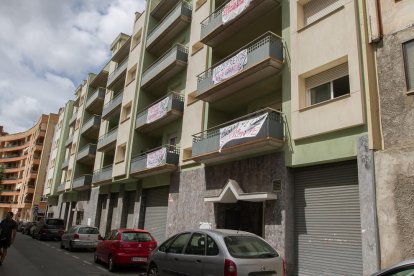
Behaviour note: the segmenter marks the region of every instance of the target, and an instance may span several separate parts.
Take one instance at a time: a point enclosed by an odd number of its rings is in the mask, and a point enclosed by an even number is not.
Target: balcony
[[[81,134],[86,137],[90,138],[95,139],[97,138],[99,134],[99,130],[101,122],[101,117],[97,115],[93,115],[85,124],[84,122],[83,126],[81,130]]]
[[[126,72],[128,62],[128,58],[118,64],[117,68],[108,76],[107,85],[108,90],[116,81],[120,80],[123,75],[124,77],[124,73]]]
[[[252,113],[199,133],[193,136],[192,155],[192,159],[199,162],[210,164],[229,161],[240,158],[246,158],[252,156],[259,155],[280,150],[284,144],[284,132],[283,115],[278,111],[269,108]]]
[[[280,0],[251,0],[242,12],[232,19],[227,16],[223,16],[223,10],[224,12],[229,1],[228,1],[221,6],[206,18],[201,24],[201,28],[200,41],[209,46],[215,47],[241,30],[243,30],[250,24],[280,4]]]
[[[261,81],[270,76],[275,75],[280,72],[283,66],[283,46],[281,38],[272,33],[267,33],[247,45],[221,62],[198,75],[197,92],[196,98],[208,102],[215,102],[227,96]],[[260,96],[258,93],[253,92],[251,93]]]
[[[170,11],[179,1],[180,0],[160,0],[158,4],[153,8],[150,14],[153,17],[158,20],[160,20],[166,16]]]
[[[170,12],[147,36],[147,44],[146,48],[148,52],[153,53],[159,53],[163,51],[168,48],[174,38],[184,29],[191,23],[192,8],[189,3],[182,1],[175,6]]]
[[[187,65],[188,53],[188,48],[182,45],[177,44],[169,50],[161,57],[145,70],[142,75],[141,86],[143,89],[152,90],[158,88],[163,85],[165,86],[167,81],[177,74],[185,69]],[[159,90],[162,91],[162,89]]]
[[[98,151],[105,151],[114,147],[115,147],[116,141],[117,139],[118,127],[115,128],[111,130],[107,133],[100,137],[98,141],[97,148]]]
[[[67,169],[69,165],[69,159],[70,161],[69,156],[68,158],[64,160],[61,167],[63,171],[64,170]]]
[[[166,145],[149,151],[139,155],[135,157],[131,160],[130,171],[130,175],[136,177],[141,178],[157,174],[174,171],[177,169],[177,165],[179,160],[179,149],[174,146]]]
[[[92,175],[88,174],[85,174],[85,175],[78,177],[73,180],[72,189],[73,190],[85,190],[90,188],[91,187],[92,179]]]
[[[123,90],[122,92],[118,93],[114,98],[104,105],[102,113],[102,118],[106,120],[108,118],[112,115],[117,113],[120,112],[120,108],[122,103],[123,95]]]
[[[101,184],[110,183],[112,180],[112,175],[113,165],[108,165],[110,166],[102,167],[104,168],[98,170],[93,173],[92,183],[95,184]]]
[[[9,155],[1,157],[0,156],[0,160],[3,162],[14,162],[22,160],[26,158],[27,156],[28,155],[20,154],[11,154],[13,155]]]
[[[10,184],[17,184],[21,179],[22,178],[15,177],[11,177],[9,178],[4,178],[1,180],[1,184],[5,184],[3,185]]]
[[[2,148],[0,148],[0,152],[6,152],[22,150],[29,146],[31,144],[29,143],[25,143],[23,144],[9,144],[5,146]]]
[[[103,104],[105,96],[106,91],[105,88],[98,88],[88,99],[86,103],[85,109],[88,111],[93,114],[101,114],[102,112]]]
[[[73,137],[74,139],[73,134],[70,134],[67,139],[65,145],[65,147],[69,147],[73,142]]]
[[[22,167],[4,167],[5,169],[4,168],[4,173],[14,173],[24,170],[24,166]]]
[[[94,164],[96,153],[96,144],[89,144],[87,145],[81,149],[79,151],[77,155],[77,161],[84,164],[88,164],[90,165]]]
[[[138,114],[136,121],[136,130],[145,133],[151,131],[155,129],[163,126],[181,117],[182,117],[184,106],[184,96],[175,92],[168,93],[168,95]]]
[[[64,192],[65,190],[65,183],[60,183],[57,188],[57,192]]]

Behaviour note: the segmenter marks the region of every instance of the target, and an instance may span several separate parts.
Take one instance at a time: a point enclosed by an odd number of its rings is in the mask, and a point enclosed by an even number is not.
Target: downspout
[[[381,41],[382,41],[383,35],[383,25],[381,11],[381,0],[376,0],[375,3],[375,7],[377,19],[378,36],[372,39],[371,43],[377,43]]]

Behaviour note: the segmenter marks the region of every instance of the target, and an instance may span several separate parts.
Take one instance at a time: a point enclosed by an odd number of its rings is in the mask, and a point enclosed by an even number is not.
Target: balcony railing
[[[87,122],[84,123],[82,128],[81,130],[81,134],[93,138],[97,138],[98,132],[99,134],[99,129],[101,122],[101,117],[97,115],[92,116]]]
[[[214,47],[224,42],[225,39],[229,38],[241,30],[244,30],[248,25],[267,13],[273,8],[280,4],[280,0],[251,0],[248,5],[244,6],[245,2],[240,0],[240,8],[245,8],[238,14],[232,14],[236,17],[228,16],[231,14],[226,15],[226,8],[230,1],[227,1],[208,16],[205,20],[201,22],[201,26],[200,41],[207,45]]]
[[[158,4],[151,10],[151,16],[159,20],[165,17],[169,12],[180,0],[160,0]]]
[[[130,174],[139,177],[144,177],[152,175],[166,172],[170,172],[176,170],[179,159],[179,149],[174,146],[170,145],[165,145],[160,147],[141,154],[135,157],[131,161],[130,170]]]
[[[149,33],[147,37],[147,51],[154,53],[158,53],[167,48],[170,43],[174,38],[179,33],[188,26],[191,20],[192,8],[190,4],[183,1],[178,3],[175,8],[171,10],[169,14],[151,31]]]
[[[142,132],[147,132],[162,126],[171,122],[182,116],[183,111],[184,107],[184,96],[175,92],[171,92],[166,96],[150,106],[144,110],[138,113],[136,121],[136,129]]]
[[[109,182],[113,181],[112,180],[112,175],[113,165],[108,165],[110,166],[103,167],[102,169],[96,170],[93,174],[92,183],[95,184],[101,184]]]
[[[111,130],[107,133],[100,137],[98,141],[97,148],[98,151],[102,151],[110,148],[115,145],[116,139],[117,139],[118,127],[115,128]]]
[[[115,111],[119,111],[119,109],[122,103],[123,95],[123,91],[122,91],[118,93],[114,98],[104,105],[102,113],[102,117],[103,119],[107,119],[110,115],[115,114]]]
[[[128,62],[128,58],[127,58],[119,64],[118,65],[116,69],[108,76],[107,85],[108,88],[116,81],[114,80],[118,80],[121,75],[126,71]]]
[[[104,100],[106,91],[105,88],[98,88],[87,100],[85,109],[95,114],[100,114],[102,111],[103,102]]]
[[[268,108],[252,113],[194,135],[193,134],[192,159],[206,163],[211,163],[230,160],[237,157],[237,158],[263,154],[281,149],[284,142],[284,127],[282,114],[278,111]]]
[[[77,155],[77,160],[80,162],[89,164],[94,162],[96,154],[96,150],[97,146],[96,144],[89,144],[87,145],[81,149],[79,151]]]
[[[76,178],[73,180],[72,189],[75,190],[82,190],[87,189],[91,187],[92,179],[92,175],[88,174],[81,176]]]
[[[223,98],[233,93],[256,83],[270,76],[278,73],[282,69],[283,63],[283,46],[281,38],[272,33],[267,33],[253,41],[228,57],[199,75],[198,74],[197,95],[197,99],[209,102],[214,102]]]
[[[188,53],[188,48],[178,43],[169,50],[143,72],[142,77],[141,84],[142,88],[149,90],[154,89],[160,86],[165,83],[179,72],[185,69],[187,65]]]

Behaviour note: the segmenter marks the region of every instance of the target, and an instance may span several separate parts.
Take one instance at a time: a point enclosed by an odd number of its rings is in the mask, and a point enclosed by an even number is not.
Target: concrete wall
[[[377,184],[378,223],[381,246],[381,267],[386,267],[403,260],[414,256],[414,239],[412,234],[414,230],[414,207],[413,203],[414,185],[414,146],[413,142],[414,134],[414,95],[407,94],[405,81],[402,43],[409,40],[414,39],[414,27],[407,27],[408,19],[402,15],[410,9],[399,10],[392,9],[405,6],[410,2],[412,11],[414,7],[412,1],[401,1],[401,3],[390,4],[389,9],[383,9],[384,30],[388,32],[400,29],[401,31],[385,34],[382,41],[377,46],[378,79],[380,98],[383,141],[384,150],[375,153],[376,178]],[[411,15],[411,24],[414,21]]]
[[[270,154],[268,155],[213,166],[183,171],[172,175],[168,208],[167,231],[167,237],[186,229],[198,228],[200,222],[211,222],[214,229],[217,224],[217,210],[214,203],[204,201],[204,197],[217,196],[230,179],[236,180],[244,192],[272,192],[274,180],[281,180],[282,191],[277,193],[279,199],[265,202],[264,225],[264,238],[272,244],[287,261],[290,269],[293,263],[293,184],[289,170],[285,167],[283,154]]]

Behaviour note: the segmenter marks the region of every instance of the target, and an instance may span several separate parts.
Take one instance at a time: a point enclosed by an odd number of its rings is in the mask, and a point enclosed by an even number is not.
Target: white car
[[[72,226],[72,227],[62,235],[61,244],[61,248],[63,249],[67,248],[69,251],[73,251],[75,249],[96,249],[98,241],[102,238],[99,233],[98,227],[80,225]]]

